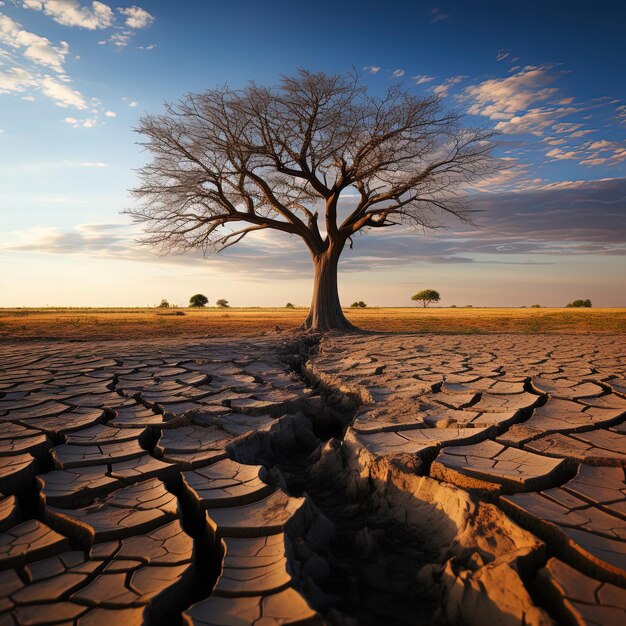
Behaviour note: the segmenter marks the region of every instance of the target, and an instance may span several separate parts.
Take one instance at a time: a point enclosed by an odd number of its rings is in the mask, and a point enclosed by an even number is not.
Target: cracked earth
[[[90,343],[13,343],[0,349],[0,625],[72,624],[87,625],[179,624],[205,626],[470,624],[483,625],[626,624],[626,353],[623,339],[603,336],[426,336],[358,334],[343,336],[180,341],[161,340]]]

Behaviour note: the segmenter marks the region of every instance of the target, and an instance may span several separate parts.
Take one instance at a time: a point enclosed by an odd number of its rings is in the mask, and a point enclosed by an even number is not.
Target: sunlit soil
[[[242,336],[274,331],[296,329],[306,316],[307,309],[263,308],[194,309],[116,308],[54,308],[36,309],[21,308],[17,309],[0,309],[0,339],[110,339],[191,336],[211,337]],[[626,309],[496,308],[382,308],[353,309],[348,308],[345,312],[350,321],[363,330],[382,332],[449,333],[574,333],[578,334],[599,333],[626,334]]]

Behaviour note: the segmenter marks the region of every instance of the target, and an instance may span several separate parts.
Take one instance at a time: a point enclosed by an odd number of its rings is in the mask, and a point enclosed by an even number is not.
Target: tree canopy
[[[571,302],[566,305],[566,308],[590,308],[592,307],[592,303],[590,299],[578,299]]]
[[[434,302],[439,302],[441,298],[439,292],[433,289],[425,289],[418,292],[411,297],[411,300],[419,302],[423,307],[427,307],[430,304]]]
[[[190,298],[189,303],[189,307],[204,307],[208,304],[209,300],[205,295],[201,294],[195,294]]]

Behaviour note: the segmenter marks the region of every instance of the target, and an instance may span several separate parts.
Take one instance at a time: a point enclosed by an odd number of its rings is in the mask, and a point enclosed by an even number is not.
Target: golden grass
[[[306,316],[307,309],[263,308],[195,309],[69,308],[19,309],[0,309],[0,338],[5,340],[16,339],[114,339],[170,337],[220,337],[250,335],[276,330],[296,329]],[[626,334],[626,309],[495,308],[368,308],[358,310],[346,308],[346,314],[353,323],[364,330],[388,332],[465,334],[476,333],[583,333]]]

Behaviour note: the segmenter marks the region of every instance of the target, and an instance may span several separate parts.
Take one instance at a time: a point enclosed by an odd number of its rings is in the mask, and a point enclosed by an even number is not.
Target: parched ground
[[[0,624],[196,624],[200,625],[365,624],[625,624],[626,617],[626,346],[623,335],[392,335],[360,334],[320,337],[275,335],[234,339],[143,339],[139,341],[6,343],[0,351]]]

